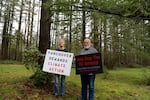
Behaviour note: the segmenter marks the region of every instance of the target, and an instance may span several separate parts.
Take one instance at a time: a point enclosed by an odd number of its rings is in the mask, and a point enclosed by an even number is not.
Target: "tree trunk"
[[[98,31],[98,26],[99,22],[98,24],[99,20],[95,12],[93,16],[94,26],[94,31],[93,29],[94,33],[93,31],[94,35],[94,39],[93,37],[94,45],[94,49],[95,47],[98,51],[99,49],[99,45],[98,38],[99,40],[98,36],[99,38]]]
[[[47,49],[51,48],[50,47],[50,24],[49,20],[50,18],[49,11],[44,7],[44,3],[48,2],[48,0],[42,0],[41,14],[40,27],[39,43],[39,50],[42,51],[40,52],[45,54]]]
[[[8,59],[11,60],[12,60],[14,55],[12,55],[13,51],[12,53],[12,47],[13,47],[11,42],[12,40],[12,36],[11,38],[12,34],[13,25],[14,17],[14,12],[16,3],[17,2],[13,1],[11,9],[10,19],[10,23],[9,27],[10,25],[9,30],[9,42],[8,46],[9,44],[8,49]]]
[[[9,42],[8,29],[8,24],[9,26],[8,22],[9,22],[7,17],[5,16],[3,29],[2,40],[2,50],[1,48],[2,52],[1,50],[2,59],[5,60],[8,58],[8,46]]]
[[[32,37],[33,27],[34,15],[35,4],[35,0],[33,0],[32,15],[31,23],[31,27],[30,30],[31,28],[30,33],[30,40],[29,44],[31,47],[32,43]]]
[[[21,1],[20,10],[19,20],[18,31],[16,33],[17,38],[16,39],[16,47],[15,56],[15,60],[20,60],[19,56],[20,57],[20,55],[19,55],[20,49],[19,51],[20,46],[21,42],[20,44],[21,32],[21,28],[22,20],[23,6],[23,0]]]
[[[82,19],[82,41],[84,41],[86,34],[86,21],[85,23],[86,19],[86,18],[85,14],[86,16],[84,7],[85,5],[85,0],[83,0],[82,4],[83,3],[82,7],[83,6]]]
[[[3,0],[1,0],[0,3],[0,22],[1,22],[2,10],[3,4]]]
[[[27,2],[29,2],[28,6],[29,4],[28,15],[28,22],[27,20],[28,25],[27,28],[28,26],[27,31],[27,47],[29,50],[30,45],[30,41],[29,43],[30,39],[30,27],[31,29],[30,24],[31,26],[30,19],[31,14],[30,16],[31,8],[31,1],[30,0]]]
[[[39,42],[39,51],[43,54],[45,54],[47,49],[51,48],[50,47],[50,25],[51,27],[50,21],[50,17],[51,19],[50,13],[44,6],[45,3],[49,1],[47,0],[42,0],[41,14],[40,27]],[[43,61],[44,63],[44,58],[40,58],[38,62],[42,70]]]
[[[71,51],[72,47],[71,48],[72,37],[72,33],[71,35],[72,31],[72,5],[70,8],[70,20],[69,33],[69,51]]]
[[[109,59],[108,50],[107,41],[108,43],[107,39],[108,41],[107,36],[107,27],[106,29],[107,22],[105,18],[101,21],[101,23],[103,31],[103,35],[104,39],[103,40],[104,46],[103,53],[103,57],[104,61],[103,61],[105,65],[108,65],[108,59],[109,61],[108,57]]]

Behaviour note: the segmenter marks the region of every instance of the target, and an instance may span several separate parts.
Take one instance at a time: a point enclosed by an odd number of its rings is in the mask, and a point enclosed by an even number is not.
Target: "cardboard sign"
[[[48,49],[46,52],[46,54],[43,67],[43,71],[47,72],[52,73],[63,75],[65,75],[69,76],[70,74],[70,72],[72,64],[73,57],[73,53],[63,52],[62,51],[50,50]]]
[[[101,54],[99,53],[93,53],[95,54],[91,54],[83,55],[75,56],[76,62],[76,74],[80,74],[95,73],[102,73],[103,71],[102,67]]]

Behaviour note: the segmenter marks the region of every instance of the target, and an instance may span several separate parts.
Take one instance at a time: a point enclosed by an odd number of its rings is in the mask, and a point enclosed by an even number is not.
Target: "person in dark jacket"
[[[55,78],[54,87],[54,95],[57,96],[59,95],[64,96],[65,92],[65,76],[63,75],[55,74]],[[55,49],[58,51],[67,52],[69,51],[64,47],[65,43],[63,39],[59,39],[58,44],[59,44],[59,48]]]

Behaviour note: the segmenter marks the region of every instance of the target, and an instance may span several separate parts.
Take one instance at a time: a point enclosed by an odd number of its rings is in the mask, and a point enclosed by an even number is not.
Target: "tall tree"
[[[83,42],[86,36],[86,15],[85,4],[85,0],[82,0],[82,8],[83,6],[82,13],[82,40]]]
[[[21,43],[20,44],[21,40],[20,42],[21,36],[21,32],[22,18],[24,5],[24,0],[21,0],[20,9],[19,20],[18,29],[16,33],[16,47],[15,56],[15,60],[19,60],[21,58],[18,58],[22,56],[19,55],[20,49],[21,51],[20,47]],[[22,47],[21,46],[21,48],[22,48]]]
[[[2,46],[1,51],[2,59],[4,60],[8,59],[8,51],[9,37],[9,32],[8,34],[9,30],[8,32],[9,28],[10,16],[11,15],[10,12],[11,14],[9,6],[6,6],[5,12],[4,15],[4,23],[3,27],[2,40]],[[7,4],[10,5],[10,3]]]
[[[49,10],[45,8],[47,7],[43,6],[47,4],[45,3],[48,3],[48,0],[42,0],[41,13],[40,28],[39,43],[39,50],[42,51],[40,52],[45,54],[47,49],[50,48],[50,24],[51,26],[50,21],[50,17],[51,19],[50,12],[48,11]]]
[[[69,13],[70,19],[69,32],[69,51],[71,51],[72,47],[71,48],[72,36],[72,5],[70,3],[70,12]],[[73,0],[71,0],[71,1],[72,1]]]
[[[9,41],[8,34],[8,21],[7,16],[5,16],[3,29],[2,40],[2,46],[1,51],[2,49],[1,54],[3,60],[6,60],[8,56],[8,45]]]
[[[100,47],[98,46],[99,44],[99,40],[100,42],[99,38],[99,34],[98,30],[99,24],[99,18],[97,14],[95,13],[93,13],[93,22],[94,26],[92,27],[94,27],[93,32],[94,35],[93,40],[94,46],[98,51]]]
[[[0,0],[0,23],[1,21],[2,13],[3,1],[4,0]]]
[[[33,36],[32,38],[33,30],[33,25],[34,19],[35,7],[35,0],[33,0],[32,7],[32,11],[31,22],[30,35],[30,40],[29,44],[31,47],[32,44],[32,40]]]
[[[28,3],[28,17],[27,24],[28,22],[27,31],[27,48],[31,47],[30,46],[29,42],[30,44],[30,32],[31,24],[30,20],[31,14],[31,1],[29,0]]]
[[[9,42],[8,53],[8,57],[9,59],[13,59],[12,54],[11,50],[12,52],[11,48],[12,49],[13,46],[11,42],[12,42],[13,38],[12,39],[13,33],[12,35],[13,31],[13,24],[14,20],[15,8],[17,4],[18,0],[13,0],[10,7],[11,11],[10,19],[10,23],[9,27],[10,25],[9,30]]]

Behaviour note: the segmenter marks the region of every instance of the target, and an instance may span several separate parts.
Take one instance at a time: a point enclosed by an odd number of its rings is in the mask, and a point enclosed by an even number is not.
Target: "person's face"
[[[91,44],[90,41],[91,40],[85,39],[84,42],[84,48],[89,48]]]
[[[63,40],[59,40],[59,45],[60,47],[64,47],[64,41]]]

